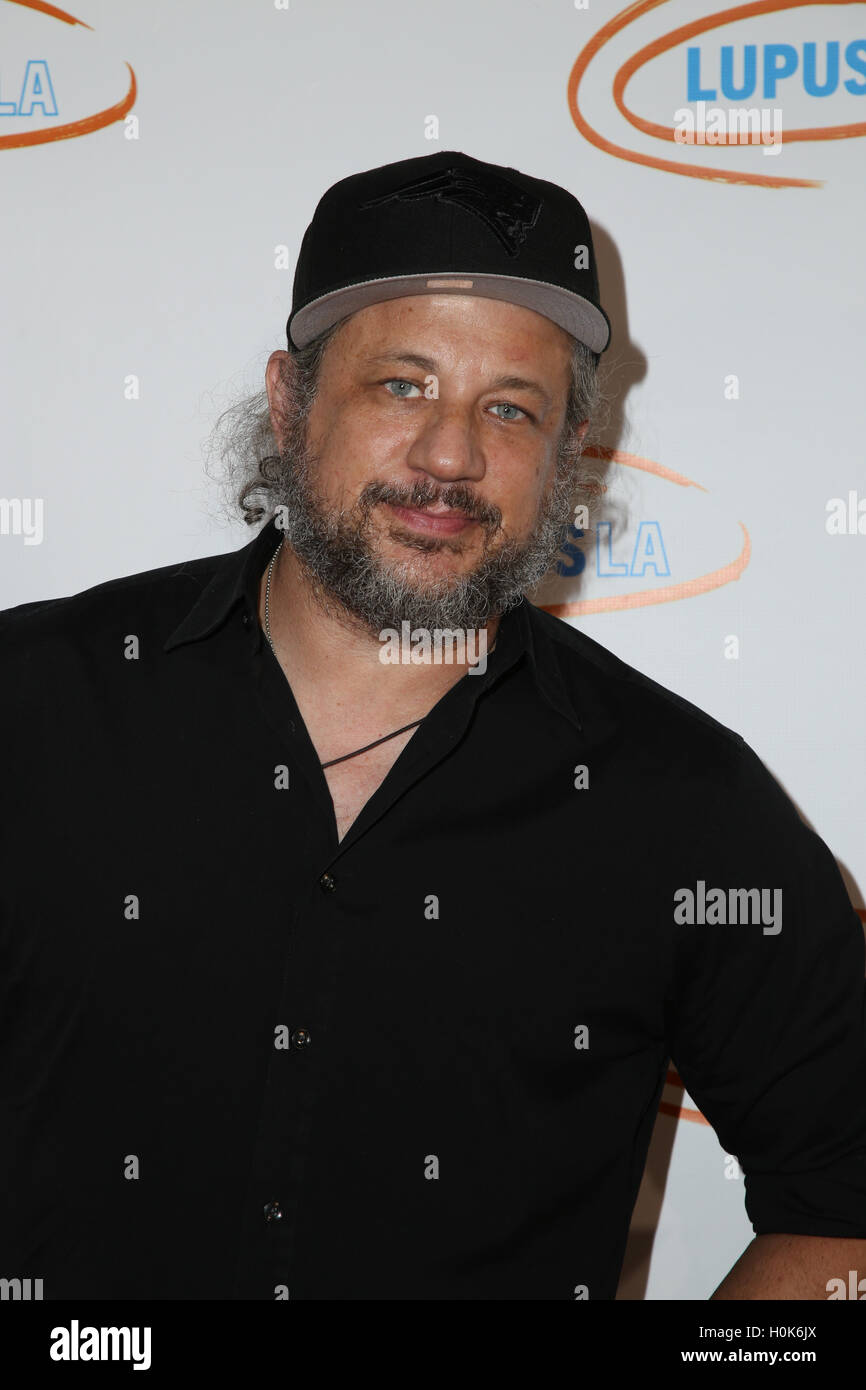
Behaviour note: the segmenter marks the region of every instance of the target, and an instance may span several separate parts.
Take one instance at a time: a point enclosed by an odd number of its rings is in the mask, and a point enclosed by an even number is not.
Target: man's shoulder
[[[595,748],[609,739],[616,741],[627,764],[654,778],[656,787],[674,789],[678,805],[701,824],[709,813],[732,834],[735,821],[740,835],[760,838],[770,825],[786,835],[802,840],[803,826],[796,807],[758,753],[744,737],[680,695],[657,682],[569,623],[539,608],[532,609],[536,633],[551,642],[565,690]]]
[[[224,553],[179,562],[106,580],[69,595],[29,601],[0,611],[0,642],[5,663],[19,652],[30,660],[39,652],[84,638],[98,639],[105,633],[115,633],[118,618],[126,625],[131,621],[165,629],[163,639],[185,615],[226,557]]]
[[[553,644],[564,683],[579,713],[583,703],[590,699],[612,719],[627,720],[630,726],[644,731],[649,727],[663,734],[707,746],[716,744],[721,754],[748,751],[748,747],[741,735],[674,691],[656,681],[571,624],[541,608],[532,605],[533,620],[538,630]]]

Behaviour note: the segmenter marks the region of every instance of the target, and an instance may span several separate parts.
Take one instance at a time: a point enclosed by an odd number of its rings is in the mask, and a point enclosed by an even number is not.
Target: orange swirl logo
[[[746,526],[739,520],[740,548],[733,558],[717,567],[671,584],[635,589],[623,593],[607,594],[585,599],[558,601],[549,594],[549,583],[541,592],[536,605],[559,618],[583,617],[600,613],[630,610],[699,596],[739,579],[748,565],[751,557],[751,540]],[[653,459],[601,446],[585,449],[585,456],[603,458],[621,467],[632,469],[683,489],[693,488],[706,495],[707,490],[700,484]],[[563,585],[555,580],[553,587],[557,590]]]
[[[580,106],[581,84],[592,61],[619,33],[670,0],[638,0],[603,26],[580,53],[569,76],[567,95],[569,111],[578,130],[591,144],[614,157],[647,167],[684,176],[720,182],[766,187],[821,187],[821,180],[763,173],[674,160],[632,149],[610,141],[588,121]],[[726,25],[774,13],[823,6],[863,5],[864,0],[754,0],[685,24],[647,44],[621,64],[612,81],[612,97],[618,111],[633,128],[656,139],[671,143],[680,143],[674,125],[667,126],[642,118],[626,102],[625,93],[630,80],[652,60],[693,39]],[[784,133],[784,143],[847,139],[866,135],[866,122],[859,121],[825,126],[792,128]],[[855,73],[865,73],[866,38],[849,44],[849,60]],[[866,93],[866,82],[849,78],[848,91],[858,96]],[[776,74],[784,79],[795,69],[781,69]],[[698,143],[718,146],[726,142],[710,140]],[[827,87],[814,93],[825,97]]]
[[[93,27],[43,0],[5,0],[5,4],[16,6],[17,26],[8,25],[4,37],[3,88],[0,92],[0,149],[20,148],[86,135],[123,119],[135,103],[137,92],[136,78],[130,63],[123,63],[126,73],[119,72],[117,82],[106,74],[106,58],[96,43],[85,49],[69,41],[70,32],[86,31],[94,35]],[[94,111],[76,112],[74,120],[59,119],[64,106],[74,112],[75,104],[83,102],[83,94],[106,86],[119,88],[118,99]],[[1,133],[8,122],[13,128],[6,133]],[[20,69],[14,81],[16,66]]]

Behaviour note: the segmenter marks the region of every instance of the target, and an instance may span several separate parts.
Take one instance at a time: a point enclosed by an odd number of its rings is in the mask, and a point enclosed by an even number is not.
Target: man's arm
[[[696,886],[718,885],[727,911],[679,914],[671,947],[672,971],[665,1013],[666,1046],[685,1088],[715,1132],[725,1154],[736,1158],[744,1178],[743,1197],[755,1238],[713,1294],[713,1299],[825,1299],[847,1286],[851,1269],[866,1282],[866,952],[863,929],[828,845],[799,818],[796,808],[751,748],[741,740],[729,759],[711,764],[713,794],[698,787],[687,801],[694,815],[667,858],[658,888],[679,872],[677,883]],[[762,902],[761,914],[730,912],[731,904],[752,894]]]
[[[766,1234],[756,1236],[712,1295],[710,1300],[828,1300],[827,1282],[833,1279],[842,1278],[847,1292],[850,1270],[856,1271],[857,1281],[866,1278],[866,1239],[825,1237],[788,1234]]]

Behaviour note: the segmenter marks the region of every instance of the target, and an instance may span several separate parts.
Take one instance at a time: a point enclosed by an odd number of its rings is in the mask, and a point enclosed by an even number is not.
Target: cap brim
[[[373,303],[412,295],[442,293],[472,294],[514,303],[533,310],[552,320],[596,353],[602,353],[610,341],[610,325],[603,311],[586,299],[554,284],[518,277],[445,271],[438,274],[423,274],[375,279],[329,292],[305,306],[289,319],[287,331],[296,347],[302,348],[336,322]]]

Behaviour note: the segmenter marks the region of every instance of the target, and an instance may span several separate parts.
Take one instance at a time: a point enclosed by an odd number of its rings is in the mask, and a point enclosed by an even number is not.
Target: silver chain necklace
[[[269,612],[269,600],[272,574],[275,562],[284,542],[285,536],[283,535],[275,551],[271,561],[268,567],[267,576],[265,598],[265,627],[266,635],[272,650],[276,656],[275,650],[271,635]]]

